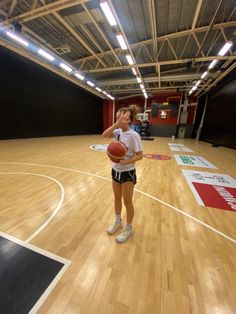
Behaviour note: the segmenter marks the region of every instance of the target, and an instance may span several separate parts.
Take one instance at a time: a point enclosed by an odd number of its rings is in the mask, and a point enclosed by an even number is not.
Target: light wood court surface
[[[137,163],[138,180],[137,189],[167,203],[166,205],[141,193],[135,192],[135,206],[134,235],[128,242],[121,245],[115,242],[115,237],[106,235],[106,228],[113,220],[113,198],[110,177],[111,164],[105,152],[90,150],[89,145],[109,142],[99,135],[14,140],[0,141],[0,230],[23,241],[29,239],[51,215],[63,195],[59,183],[63,186],[65,195],[58,212],[46,227],[29,241],[35,245],[72,261],[71,265],[41,307],[38,313],[94,314],[109,313],[124,314],[183,313],[223,313],[236,313],[236,243],[210,230],[171,208],[169,204],[187,213],[213,227],[231,238],[236,240],[236,213],[198,205],[180,169],[189,169],[229,174],[236,179],[236,151],[221,147],[215,148],[210,144],[187,139],[178,139],[173,143],[183,143],[194,151],[193,155],[202,156],[215,165],[218,169],[208,169],[191,167],[180,167],[173,158],[167,161],[144,159]],[[153,141],[143,141],[144,153],[160,153],[173,155],[168,146],[169,138],[157,138]]]

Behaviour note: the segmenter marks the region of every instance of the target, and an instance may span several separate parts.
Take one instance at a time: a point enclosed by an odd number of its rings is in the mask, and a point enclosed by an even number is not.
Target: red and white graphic
[[[215,186],[193,182],[193,185],[201,198],[205,206],[218,208],[227,210],[231,210],[236,211],[236,188],[231,188],[220,186]]]
[[[160,114],[160,118],[163,119],[167,119],[167,115],[168,115],[166,111],[165,110],[161,110]]]
[[[236,181],[231,177],[227,175],[223,174],[203,172],[198,171],[182,170],[187,181],[197,201],[200,205],[205,206],[217,208],[236,212]]]

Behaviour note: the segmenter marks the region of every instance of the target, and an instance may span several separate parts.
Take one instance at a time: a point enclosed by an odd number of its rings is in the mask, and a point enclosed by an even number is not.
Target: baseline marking
[[[210,230],[214,232],[228,240],[235,244],[236,244],[236,240],[232,238],[220,231],[209,225],[189,214],[188,214],[181,210],[157,198],[140,190],[136,189],[134,190],[146,196],[163,204],[181,214],[198,223]],[[102,176],[82,171],[73,169],[60,167],[56,166],[52,166],[39,164],[29,163],[9,162],[0,162],[1,163],[11,164],[26,165],[42,167],[50,168],[54,168],[63,170],[67,170],[73,172],[80,173],[96,177],[104,180],[111,181],[111,179],[106,178]]]

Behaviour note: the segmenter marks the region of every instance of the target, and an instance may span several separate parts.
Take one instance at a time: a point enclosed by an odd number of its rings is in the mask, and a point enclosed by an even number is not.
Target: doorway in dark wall
[[[228,147],[236,149],[236,84],[236,70],[233,70],[218,87],[213,90],[208,94],[208,98],[203,126],[201,134],[200,139],[211,143]],[[203,112],[205,101],[206,94],[200,98],[198,109],[199,113]],[[199,121],[196,119],[196,123]]]
[[[40,66],[4,48],[0,48],[1,87],[0,106],[0,139],[30,137],[53,136],[80,134],[97,134],[102,132],[103,120],[103,100],[87,92],[70,82],[52,73]]]

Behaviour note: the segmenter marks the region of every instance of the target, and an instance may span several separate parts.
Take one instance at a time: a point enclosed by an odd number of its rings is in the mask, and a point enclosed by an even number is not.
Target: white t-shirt
[[[117,140],[119,136],[119,141],[123,142],[126,145],[127,149],[126,155],[124,157],[125,161],[126,160],[133,158],[137,152],[143,151],[140,135],[135,131],[131,129],[125,132],[120,129],[115,129],[113,133]],[[135,169],[135,163],[123,164],[113,162],[112,164],[112,168],[118,172],[129,171],[133,169]]]

